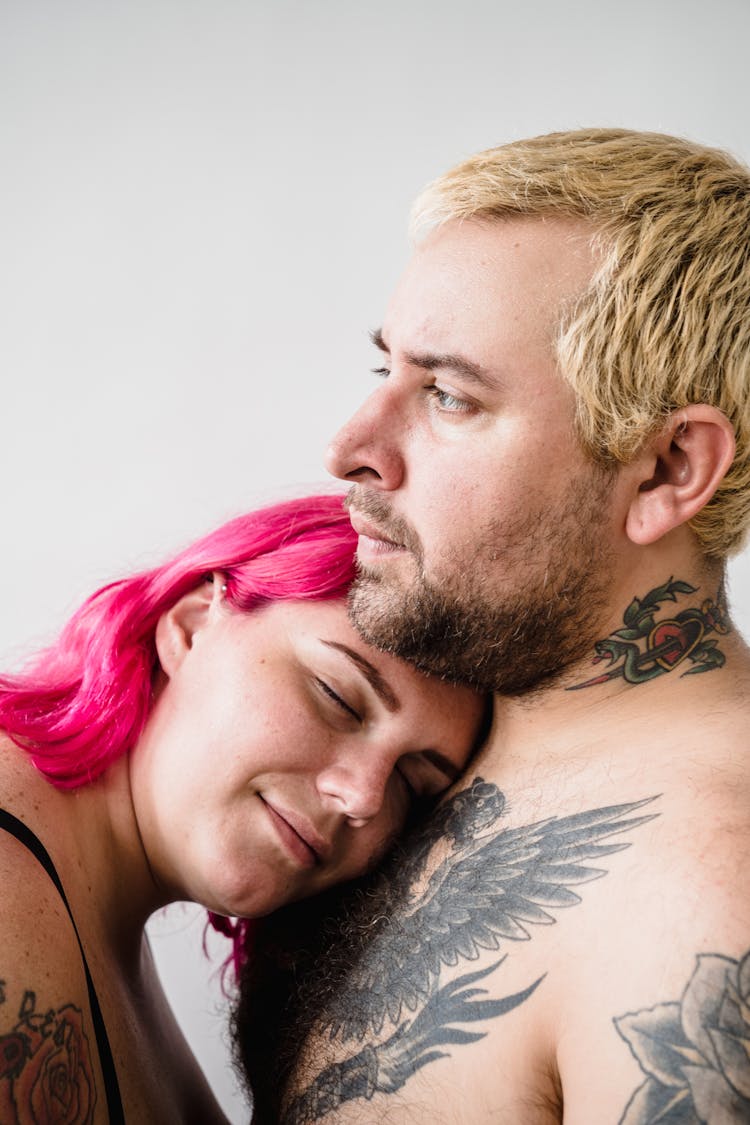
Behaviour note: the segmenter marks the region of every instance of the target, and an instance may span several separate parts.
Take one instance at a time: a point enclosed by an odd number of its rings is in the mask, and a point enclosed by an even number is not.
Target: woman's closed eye
[[[430,800],[439,798],[455,780],[421,753],[405,755],[397,767],[397,771],[414,800]]]
[[[317,676],[315,676],[315,682],[319,689],[332,703],[339,711],[355,720],[358,724],[362,722],[362,717],[358,710],[343,698],[328,682]]]

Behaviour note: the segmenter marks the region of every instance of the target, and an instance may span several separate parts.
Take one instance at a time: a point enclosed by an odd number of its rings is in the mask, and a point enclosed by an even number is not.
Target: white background
[[[379,323],[386,297],[407,253],[405,226],[409,202],[425,182],[475,149],[526,135],[586,125],[621,125],[685,134],[750,158],[747,82],[750,5],[746,0],[535,0],[369,0],[0,0],[0,364],[2,395],[0,588],[4,591],[0,657],[5,666],[50,635],[86,593],[112,576],[142,567],[243,508],[322,482],[321,454],[327,439],[370,389],[368,329]],[[216,969],[202,960],[200,920],[178,906],[154,926],[156,949],[180,1018],[234,1123],[249,1116],[229,1074]],[[736,619],[750,623],[750,565],[746,556],[731,567]]]

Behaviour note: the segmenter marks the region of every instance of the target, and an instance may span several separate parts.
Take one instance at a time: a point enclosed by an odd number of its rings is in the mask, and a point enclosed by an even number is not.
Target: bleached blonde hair
[[[750,170],[727,153],[671,136],[618,129],[589,129],[551,134],[508,144],[476,154],[429,185],[416,201],[412,214],[413,235],[451,219],[507,219],[517,216],[556,216],[582,219],[593,228],[599,263],[587,291],[562,316],[557,343],[559,368],[576,393],[578,431],[584,447],[599,463],[627,463],[674,410],[691,403],[708,403],[722,410],[734,426],[737,449],[732,466],[712,499],[690,523],[706,556],[720,559],[739,548],[750,521]]]

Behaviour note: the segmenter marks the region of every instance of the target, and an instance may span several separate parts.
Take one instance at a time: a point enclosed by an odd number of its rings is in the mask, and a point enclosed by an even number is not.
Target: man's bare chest
[[[573,911],[585,910],[586,885],[604,878],[616,853],[627,847],[628,838],[655,815],[648,798],[505,827],[503,796],[495,785],[478,778],[443,806],[428,830],[385,874],[378,893],[365,903],[360,939],[339,952],[339,965],[332,964],[332,978],[339,974],[339,987],[328,990],[318,1021],[300,1059],[284,1120],[293,1125],[306,1121],[430,1120],[552,1123],[561,1119],[561,1096],[555,1058],[560,979],[565,977]],[[561,942],[557,926],[562,918],[569,937]]]

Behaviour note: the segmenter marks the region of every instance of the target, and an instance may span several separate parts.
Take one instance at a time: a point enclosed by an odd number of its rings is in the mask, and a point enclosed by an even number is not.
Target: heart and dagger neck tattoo
[[[679,595],[697,593],[697,588],[686,582],[670,577],[665,583],[652,589],[642,598],[634,597],[623,615],[623,626],[595,643],[595,654],[592,664],[607,662],[610,666],[606,671],[567,689],[574,690],[596,686],[620,677],[630,684],[639,684],[671,672],[687,661],[689,665],[680,675],[689,675],[711,671],[725,666],[725,656],[719,647],[718,639],[709,634],[723,635],[731,631],[723,585],[715,598],[706,598],[697,606],[690,606],[660,620],[655,617],[665,602],[676,602]]]

